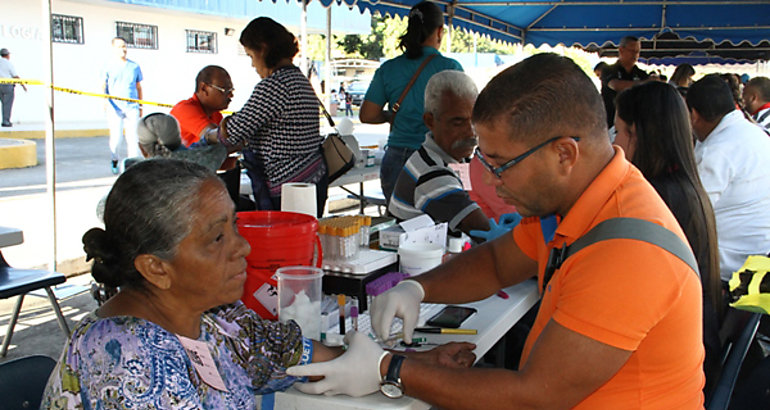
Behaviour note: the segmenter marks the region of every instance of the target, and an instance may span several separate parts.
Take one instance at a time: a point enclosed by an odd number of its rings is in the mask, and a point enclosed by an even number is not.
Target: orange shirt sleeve
[[[539,218],[535,217],[528,217],[523,219],[514,229],[512,232],[516,243],[523,253],[534,260],[538,260],[538,241],[543,242],[543,238]]]
[[[199,141],[201,132],[208,126],[212,124],[218,126],[212,118],[208,118],[199,103],[188,100],[181,102],[173,107],[170,114],[176,118],[179,123],[181,132],[181,137],[184,144],[189,147],[192,144]],[[219,117],[221,121],[221,113]]]

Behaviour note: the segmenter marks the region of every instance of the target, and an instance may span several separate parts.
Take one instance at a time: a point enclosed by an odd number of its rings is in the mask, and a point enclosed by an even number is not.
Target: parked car
[[[369,82],[362,82],[358,81],[350,84],[345,90],[351,95],[352,99],[352,104],[359,107],[362,103],[367,90],[370,84]]]

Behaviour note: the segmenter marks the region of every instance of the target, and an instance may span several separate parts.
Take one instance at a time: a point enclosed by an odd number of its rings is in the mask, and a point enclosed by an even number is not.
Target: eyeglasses
[[[234,92],[234,88],[225,89],[225,88],[214,85],[209,83],[204,83],[211,87],[219,91],[225,95],[229,95],[230,93]]]
[[[497,168],[490,164],[481,152],[478,147],[475,149],[475,153],[478,157],[480,161],[485,167],[487,170],[498,178],[500,178],[503,172],[526,158],[541,148],[562,137],[561,136],[557,136],[543,142],[528,150],[522,154],[516,157]],[[580,141],[580,137],[574,137],[573,135],[572,139],[576,141]]]

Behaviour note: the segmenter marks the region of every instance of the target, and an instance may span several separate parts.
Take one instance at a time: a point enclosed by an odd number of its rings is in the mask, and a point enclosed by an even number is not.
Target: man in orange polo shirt
[[[220,123],[223,117],[220,111],[227,108],[232,98],[234,89],[228,72],[222,67],[210,65],[203,68],[196,77],[196,87],[194,95],[189,99],[181,101],[172,108],[170,114],[176,118],[180,125],[182,142],[188,147],[193,144],[207,145],[206,138],[207,134],[213,133],[215,138]]]
[[[382,392],[390,397],[400,391],[441,408],[589,408],[702,409],[703,364],[701,284],[696,272],[673,254],[648,242],[626,239],[602,240],[568,258],[544,286],[544,269],[551,249],[572,243],[604,220],[617,217],[640,218],[663,226],[687,243],[678,223],[654,189],[625,158],[621,148],[611,146],[606,133],[605,111],[601,98],[590,79],[572,60],[553,54],[537,54],[500,73],[487,84],[474,106],[473,118],[479,137],[479,147],[500,197],[526,217],[513,232],[454,257],[449,262],[411,280],[404,281],[374,300],[371,313],[373,330],[387,338],[394,315],[404,319],[404,339],[411,339],[420,302],[461,303],[488,298],[500,289],[536,276],[543,291],[541,306],[525,346],[519,370],[440,367],[376,349],[368,339],[353,334],[346,354],[327,364],[292,367],[286,372],[292,375],[324,375],[325,380],[296,386],[309,393],[338,392],[354,395],[368,393],[387,374]],[[335,366],[349,356],[356,356],[358,366]]]

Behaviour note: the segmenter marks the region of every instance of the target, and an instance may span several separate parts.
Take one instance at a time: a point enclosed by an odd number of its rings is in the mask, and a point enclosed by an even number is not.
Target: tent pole
[[[477,42],[477,38],[478,34],[474,31],[471,32],[472,35],[473,41],[474,66],[474,67],[478,67],[478,63]]]
[[[50,205],[51,249],[48,269],[57,270],[57,231],[56,208],[56,191],[55,183],[56,179],[55,158],[54,121],[54,91],[52,87],[48,87],[45,94],[47,113],[44,117],[45,138],[46,193],[50,201]],[[52,43],[51,32],[51,0],[41,0],[41,33],[45,33],[43,37],[43,51],[42,60],[44,71],[48,76],[48,84],[54,84]]]
[[[332,20],[332,13],[331,4],[327,7],[326,24],[326,59],[325,82],[324,92],[327,96],[327,106],[331,108],[331,95],[332,83],[331,85],[332,73],[331,46],[332,42],[332,32],[331,28]]]
[[[455,5],[458,0],[453,0],[453,2],[447,6],[448,8],[448,15],[447,20],[448,24],[447,37],[447,43],[446,52],[451,53],[452,47],[453,21],[455,9]]]
[[[307,40],[307,0],[301,0],[301,6],[300,37],[300,47],[301,51],[300,70],[304,75],[308,75]]]

